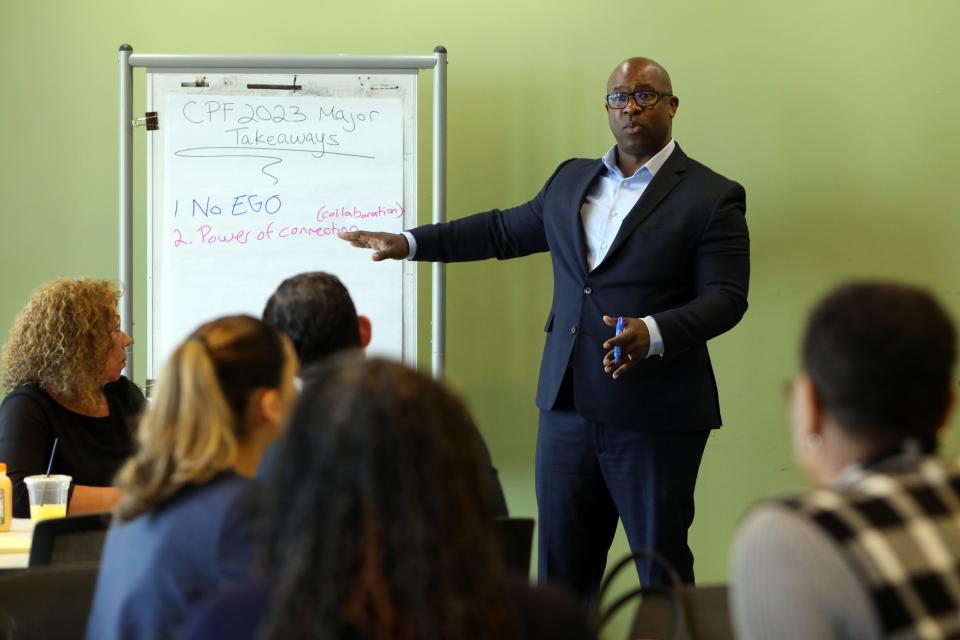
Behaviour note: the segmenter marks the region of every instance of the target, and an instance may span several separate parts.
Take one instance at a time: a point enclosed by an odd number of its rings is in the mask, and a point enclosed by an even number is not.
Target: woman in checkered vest
[[[954,459],[936,455],[938,442],[954,400],[952,374],[957,349],[954,325],[943,309],[926,291],[899,284],[857,281],[834,290],[812,311],[802,344],[802,371],[793,382],[789,400],[795,458],[815,488],[801,495],[764,504],[748,513],[734,544],[732,606],[737,636],[745,639],[916,638],[960,638],[960,468]]]

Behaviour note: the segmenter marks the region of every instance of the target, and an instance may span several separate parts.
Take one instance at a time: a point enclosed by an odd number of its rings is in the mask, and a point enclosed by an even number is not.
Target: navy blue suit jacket
[[[417,242],[416,260],[452,262],[491,258],[506,259],[547,251],[551,253],[554,277],[553,303],[545,325],[546,338],[537,393],[538,408],[551,410],[568,366],[573,368],[575,408],[584,418],[612,425],[648,431],[704,430],[721,426],[716,384],[706,344],[709,339],[731,329],[746,311],[749,274],[749,238],[745,218],[745,193],[742,187],[686,156],[678,145],[624,221],[604,260],[592,272],[588,271],[580,208],[589,189],[605,170],[601,160],[571,159],[559,166],[535,199],[513,209],[488,211],[439,225],[428,225],[411,230]],[[614,331],[602,322],[602,316],[653,317],[661,330],[665,356],[648,358],[616,381],[603,371],[603,343]]]

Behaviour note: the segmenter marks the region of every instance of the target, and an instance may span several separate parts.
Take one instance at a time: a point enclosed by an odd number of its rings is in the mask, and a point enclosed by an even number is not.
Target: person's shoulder
[[[255,481],[230,471],[217,475],[209,481],[197,487],[197,493],[207,499],[226,505],[239,501],[254,499],[259,495],[259,487]]]
[[[125,375],[121,375],[118,379],[105,385],[104,388],[105,392],[111,393],[116,395],[131,396],[143,398],[143,394],[139,386],[138,386]]]
[[[125,376],[121,376],[119,379],[104,386],[104,392],[109,398],[113,399],[125,407],[138,411],[146,401],[141,388]]]
[[[737,534],[743,536],[757,535],[762,537],[772,532],[793,529],[804,524],[808,520],[796,506],[805,498],[798,496],[773,499],[754,506],[745,514]]]
[[[576,173],[582,173],[596,171],[602,166],[602,160],[595,158],[586,158],[574,157],[563,161],[556,168],[555,173],[567,172]]]
[[[587,177],[595,175],[599,173],[603,166],[602,161],[598,159],[576,158],[570,158],[560,163],[555,169],[548,179],[545,185],[545,189],[551,189],[555,187],[565,188],[578,183]]]
[[[147,532],[156,537],[174,539],[202,548],[225,535],[230,535],[230,529],[238,523],[256,520],[260,513],[259,495],[252,480],[242,478],[231,472],[225,472],[206,482],[189,485],[180,489],[172,496],[146,513],[140,515],[124,523],[123,529],[130,531],[125,535],[135,537]]]
[[[808,550],[803,543],[823,541],[815,527],[798,511],[785,505],[782,500],[772,500],[754,507],[747,512],[733,538],[731,558],[731,568],[732,582],[739,592],[756,586],[755,577],[766,576],[770,579],[783,576],[786,567],[802,567]]]
[[[829,496],[826,490],[816,489],[793,497],[777,499],[755,507],[748,512],[735,538],[731,560],[731,584],[730,599],[737,636],[747,638],[878,637],[879,625],[871,612],[872,606],[864,586],[869,582],[859,575],[850,557],[805,508]]]
[[[263,512],[263,488],[254,479],[241,476],[233,472],[226,472],[221,474],[207,485],[202,502],[211,505],[219,513],[218,518],[226,527],[257,521]]]
[[[746,562],[753,563],[760,557],[788,562],[805,561],[810,549],[817,549],[825,552],[827,548],[835,550],[835,546],[803,507],[810,498],[810,493],[770,500],[753,507],[744,517],[734,537],[733,554],[735,564]]]
[[[244,505],[258,500],[259,491],[255,482],[251,479],[243,477],[231,471],[218,474],[206,482],[190,484],[182,488],[167,500],[156,508],[153,517],[163,519],[200,518],[209,522],[222,519],[224,513],[237,509],[239,504]]]
[[[59,434],[59,419],[63,412],[57,414],[57,405],[53,399],[38,387],[30,385],[15,388],[5,397],[0,407],[0,459],[8,464],[8,473],[15,481],[15,513],[21,515],[21,508],[26,509],[26,496],[19,479],[27,475],[42,472],[47,462],[53,439]]]
[[[53,402],[52,397],[38,385],[34,384],[25,384],[13,388],[5,397],[2,404],[6,404],[9,402],[21,402],[25,400],[29,401],[34,404],[47,403]]]
[[[36,416],[41,418],[50,410],[59,406],[52,397],[37,385],[27,384],[16,387],[9,392],[0,404],[0,419],[14,417],[18,418]]]
[[[716,186],[716,188],[727,189],[734,187],[744,188],[740,183],[724,175],[701,162],[689,156],[677,145],[675,152],[677,156],[676,161],[690,177],[695,178],[700,185]]]

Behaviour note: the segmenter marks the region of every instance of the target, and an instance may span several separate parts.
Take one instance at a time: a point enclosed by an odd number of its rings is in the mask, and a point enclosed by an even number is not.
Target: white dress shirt
[[[631,176],[625,178],[616,163],[616,145],[612,147],[602,158],[606,171],[587,194],[580,211],[587,251],[587,265],[590,272],[603,261],[626,216],[637,203],[650,182],[676,148],[675,142],[672,138],[666,145]],[[647,356],[663,356],[664,345],[658,325],[651,315],[641,319],[647,326],[650,338],[650,344]],[[410,247],[407,259],[412,259],[416,253],[416,241],[411,233],[403,231]]]
[[[606,170],[587,195],[580,210],[586,244],[588,269],[592,271],[603,261],[626,216],[637,203],[649,184],[677,146],[672,138],[666,145],[631,176],[625,178],[616,163],[617,147],[613,147],[601,158]],[[641,319],[647,326],[650,338],[650,344],[647,357],[655,355],[662,356],[664,352],[664,345],[658,325],[651,315]]]

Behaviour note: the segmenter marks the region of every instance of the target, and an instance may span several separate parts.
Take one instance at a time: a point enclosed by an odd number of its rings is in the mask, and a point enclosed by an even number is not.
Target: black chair
[[[508,569],[519,572],[526,576],[530,571],[530,564],[534,525],[534,520],[530,518],[499,517],[494,519],[497,534],[504,557],[505,563]]]
[[[39,521],[34,528],[28,564],[30,568],[69,563],[99,561],[106,533],[111,517],[109,513],[98,513]]]
[[[41,638],[45,640],[74,640],[83,638],[97,580],[98,563],[90,562],[21,570],[0,575],[0,638],[7,640],[31,640]]]
[[[696,587],[684,584],[671,564],[661,554],[649,549],[633,550],[619,561],[608,571],[601,584],[596,607],[593,613],[593,622],[598,634],[612,619],[616,612],[636,600],[640,599],[629,638],[653,638],[667,640],[734,640],[730,614],[728,606],[728,590],[726,585],[717,585]],[[667,584],[635,587],[620,595],[612,603],[604,604],[605,596],[610,590],[616,576],[628,567],[632,567],[637,559],[647,559],[662,568],[667,577]]]
[[[734,640],[734,636],[729,608],[727,584],[702,586],[683,586],[675,589],[669,594],[662,592],[655,594],[645,595],[637,610],[629,638],[694,638],[698,640]],[[677,606],[673,599],[678,598],[685,616],[685,620],[677,620]],[[675,633],[682,628],[684,633]]]

